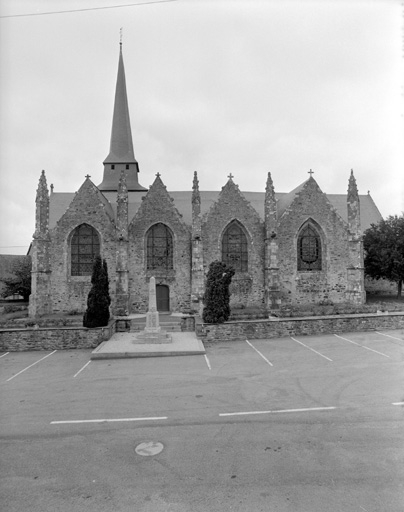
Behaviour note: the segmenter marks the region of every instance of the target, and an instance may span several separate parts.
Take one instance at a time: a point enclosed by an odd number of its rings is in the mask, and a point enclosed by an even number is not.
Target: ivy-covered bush
[[[92,287],[88,295],[87,304],[87,309],[83,317],[83,326],[90,328],[107,326],[108,324],[110,314],[109,311],[109,307],[111,300],[109,294],[109,282],[106,263],[104,259],[104,263],[99,255],[94,262],[91,281]]]
[[[228,320],[230,313],[230,295],[229,288],[233,276],[235,272],[233,268],[220,261],[215,261],[210,264],[208,273],[205,292],[203,300],[204,306],[202,318],[205,323],[222,323]]]

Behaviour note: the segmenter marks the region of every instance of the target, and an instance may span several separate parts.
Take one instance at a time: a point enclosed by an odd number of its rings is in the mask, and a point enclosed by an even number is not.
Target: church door
[[[165,285],[156,285],[156,294],[157,310],[160,312],[166,312],[170,310],[169,297],[169,287]]]

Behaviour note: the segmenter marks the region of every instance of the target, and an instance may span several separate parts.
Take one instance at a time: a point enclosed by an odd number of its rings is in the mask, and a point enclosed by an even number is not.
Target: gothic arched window
[[[92,271],[94,258],[100,254],[100,242],[98,233],[93,227],[87,224],[82,224],[74,230],[71,240],[71,276],[84,276],[91,275]]]
[[[228,265],[231,265],[236,271],[245,272],[248,270],[248,253],[247,238],[240,225],[237,221],[232,221],[223,234],[222,245],[222,261]]]
[[[150,228],[147,234],[147,269],[173,269],[173,240],[172,235],[168,227],[162,223],[157,223]]]
[[[315,228],[309,223],[302,228],[299,234],[297,244],[298,270],[305,271],[312,271],[321,270],[322,268],[321,240],[319,235]]]

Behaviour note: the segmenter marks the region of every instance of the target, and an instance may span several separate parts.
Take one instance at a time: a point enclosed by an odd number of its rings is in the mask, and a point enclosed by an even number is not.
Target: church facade
[[[99,254],[106,260],[109,272],[112,314],[118,315],[145,312],[147,308],[149,278],[155,276],[159,311],[196,312],[200,310],[207,270],[211,262],[219,260],[233,266],[236,272],[231,285],[231,307],[250,307],[270,311],[286,305],[353,303],[360,304],[365,301],[362,231],[380,220],[381,216],[370,195],[359,195],[353,172],[348,177],[348,195],[324,194],[312,176],[289,193],[276,193],[270,172],[261,192],[241,192],[230,174],[221,191],[200,191],[197,172],[190,179],[190,191],[168,191],[158,173],[149,190],[141,186],[138,179],[139,167],[134,154],[129,115],[124,66],[121,47],[119,58],[110,149],[104,164],[103,180],[97,187],[88,175],[77,193],[55,193],[52,184],[49,191],[44,170],[40,177],[36,200],[36,224],[32,245],[32,292],[28,311],[32,317],[61,312],[83,312],[86,308],[94,256]]]

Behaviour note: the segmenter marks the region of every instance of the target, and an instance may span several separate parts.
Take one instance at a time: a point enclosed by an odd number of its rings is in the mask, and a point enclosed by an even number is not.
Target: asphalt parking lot
[[[227,343],[207,346],[207,355],[90,361],[90,351],[0,353],[1,416],[0,420],[2,459],[0,472],[2,511],[182,511],[322,511],[327,510],[404,511],[404,480],[404,330],[298,337]]]

